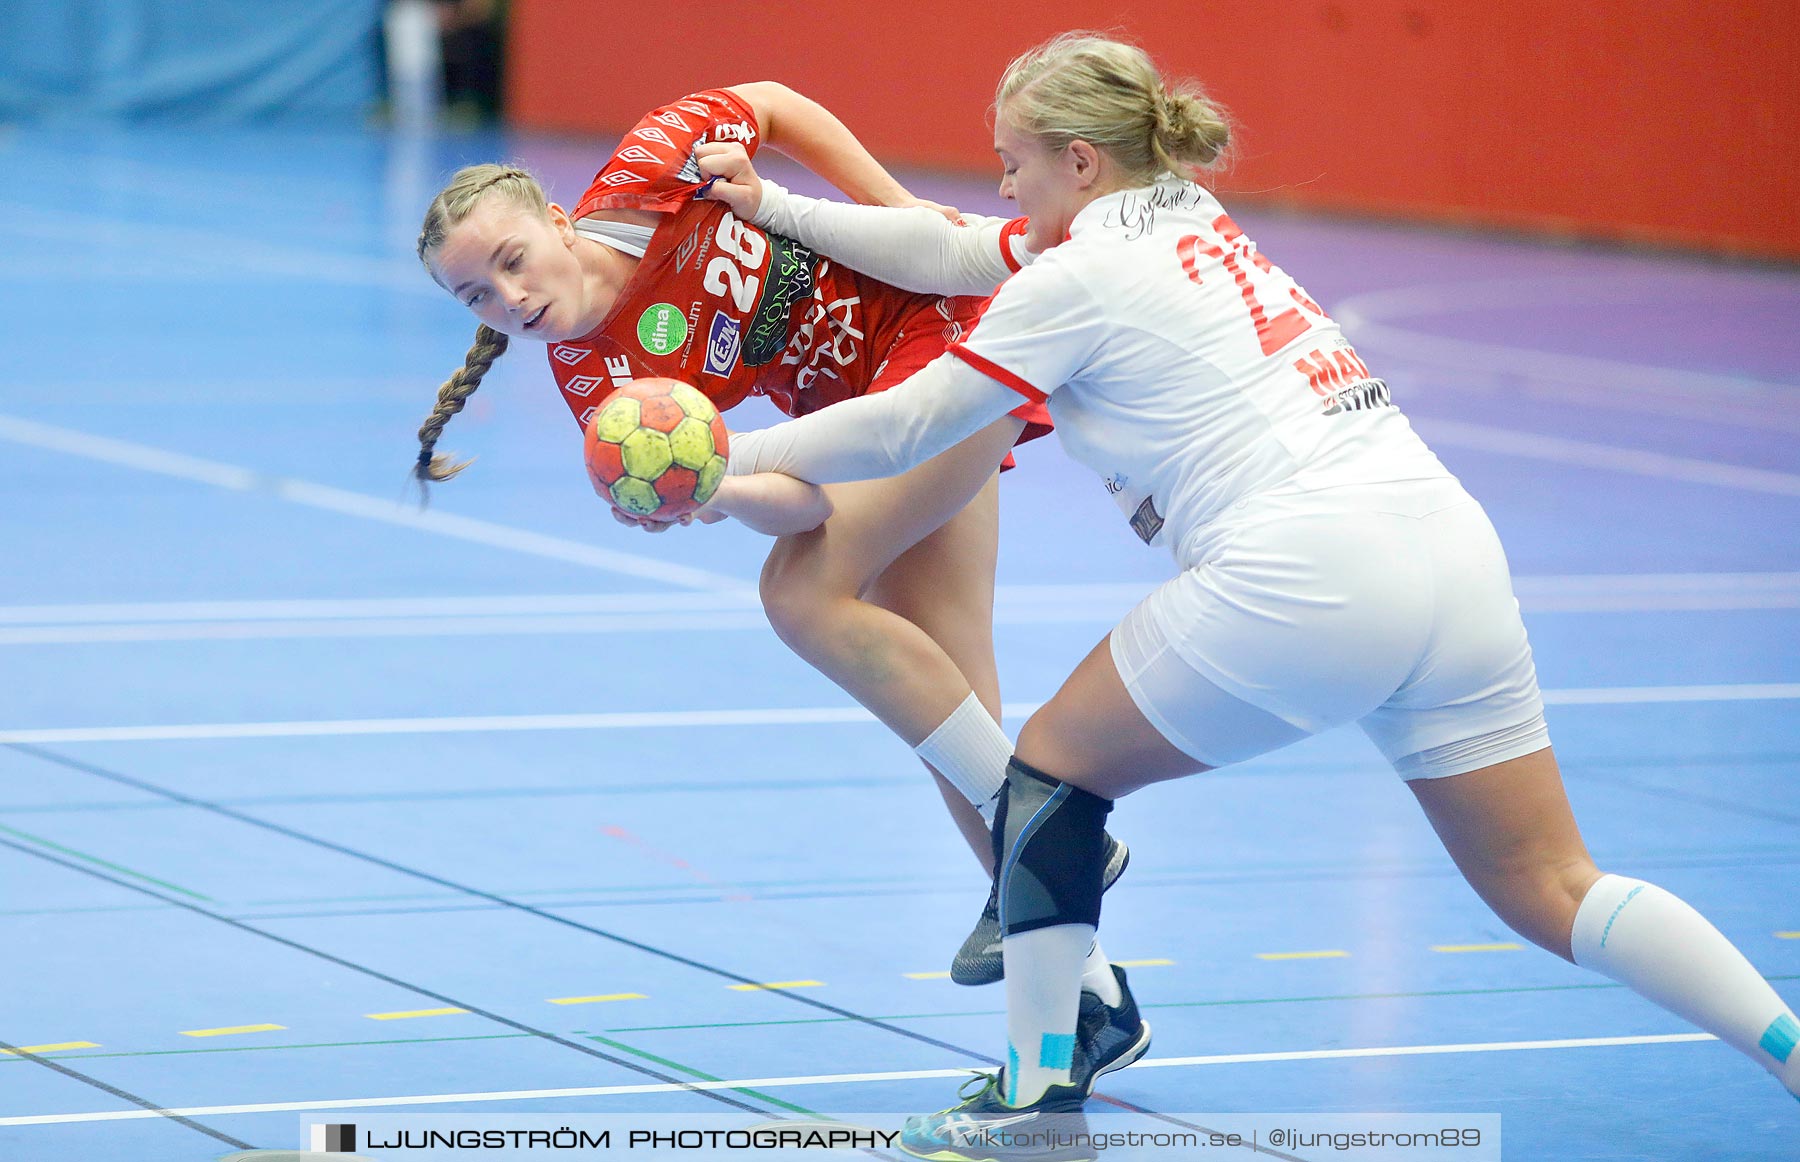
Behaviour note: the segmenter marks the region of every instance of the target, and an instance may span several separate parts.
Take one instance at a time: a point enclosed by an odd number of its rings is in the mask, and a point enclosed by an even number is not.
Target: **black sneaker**
[[[1122,995],[1120,1005],[1108,1006],[1094,993],[1084,989],[1080,996],[1077,1029],[1078,1061],[1086,1062],[1086,1073],[1076,1078],[1085,1096],[1090,1096],[1101,1075],[1124,1068],[1141,1058],[1147,1051],[1151,1042],[1151,1028],[1141,1017],[1128,985],[1126,971],[1118,965],[1110,965]]]
[[[1005,978],[998,910],[997,881],[990,885],[990,892],[978,922],[955,956],[950,971],[951,980],[960,985],[975,986],[997,982]],[[1102,879],[1102,891],[1108,890],[1128,866],[1129,850],[1125,844],[1106,834],[1105,862]]]
[[[964,1083],[959,1104],[936,1113],[909,1116],[904,1123],[899,1142],[901,1150],[914,1157],[941,1162],[1089,1162],[1097,1156],[1088,1143],[1087,1126],[1081,1110],[1085,1095],[1079,1085],[1053,1086],[1036,1102],[1025,1106],[1010,1106],[1003,1101],[1004,1070],[991,1074],[979,1073]]]

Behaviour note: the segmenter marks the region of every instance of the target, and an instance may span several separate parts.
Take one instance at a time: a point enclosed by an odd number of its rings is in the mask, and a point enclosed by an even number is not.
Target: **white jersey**
[[[1096,471],[1145,543],[1167,546],[1183,564],[1196,561],[1208,524],[1260,497],[1295,494],[1342,485],[1449,477],[1391,401],[1387,385],[1368,370],[1337,326],[1287,274],[1264,258],[1205,187],[1170,177],[1157,185],[1100,197],[1075,216],[1069,237],[1002,284],[973,328],[949,350],[971,366],[1036,401],[1046,398],[1058,434],[1073,457]]]

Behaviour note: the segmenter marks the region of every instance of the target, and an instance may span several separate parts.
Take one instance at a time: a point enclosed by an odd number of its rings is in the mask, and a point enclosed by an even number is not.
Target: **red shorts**
[[[868,387],[867,395],[884,391],[900,383],[946,351],[949,345],[963,337],[976,319],[985,300],[971,297],[956,297],[943,300],[950,308],[951,316],[948,321],[936,310],[921,311],[905,324]],[[1015,446],[1049,434],[1054,428],[1044,402],[1023,401],[1010,415],[1026,421]],[[1015,466],[1010,452],[1002,464],[1003,469]]]

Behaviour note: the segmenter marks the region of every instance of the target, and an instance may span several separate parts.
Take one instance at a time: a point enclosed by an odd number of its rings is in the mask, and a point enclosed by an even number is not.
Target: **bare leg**
[[[1167,741],[1136,707],[1113,662],[1109,639],[1103,639],[1081,662],[1052,699],[1025,724],[1016,750],[1020,759],[1043,772],[1106,799],[1115,799],[1143,786],[1210,769]]]
[[[997,503],[992,483],[995,469],[1016,436],[1020,423],[1008,417],[909,473],[894,479],[829,486],[835,513],[821,529],[778,540],[764,568],[760,592],[772,626],[789,647],[854,697],[911,746],[917,746],[974,692],[998,716],[998,683],[992,655],[991,613]],[[986,827],[958,793],[944,795],[960,830],[984,866],[991,866]]]
[[[995,475],[963,510],[898,558],[871,584],[865,599],[905,619],[926,633],[948,656],[996,723],[1001,719],[1000,689],[993,643],[994,578],[997,554],[998,482]],[[956,825],[989,875],[992,871],[990,828],[973,803],[934,769],[932,775]]]
[[[1585,847],[1571,812],[1552,749],[1546,749],[1462,775],[1436,779],[1416,779],[1408,783],[1455,863],[1478,894],[1512,930],[1567,960],[1572,960],[1570,937],[1575,915],[1587,891],[1601,875]]]
[[[1552,750],[1546,749],[1464,774],[1409,783],[1455,862],[1481,897],[1515,931],[1564,958],[1609,977],[1725,1041],[1776,1076],[1790,1092],[1800,1096],[1800,1021],[1736,947],[1690,906],[1654,884],[1600,872],[1588,855],[1572,817]]]

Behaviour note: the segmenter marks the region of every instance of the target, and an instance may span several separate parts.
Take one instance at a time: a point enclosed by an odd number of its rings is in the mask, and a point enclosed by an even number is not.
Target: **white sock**
[[[1789,1091],[1800,1095],[1800,1026],[1791,1010],[1734,945],[1688,904],[1657,886],[1609,873],[1594,884],[1578,909],[1570,939],[1575,963],[1611,978],[1733,1046],[1783,1081]]]
[[[1122,1003],[1123,995],[1109,961],[1096,938],[1083,965],[1082,990],[1095,993],[1104,1004],[1115,1007]]]
[[[991,825],[996,804],[995,798],[1005,781],[1007,765],[1013,753],[1013,745],[999,725],[972,691],[969,696],[923,741],[915,747],[915,753],[958,789]]]
[[[1028,1105],[1038,1100],[1050,1084],[1070,1085],[1084,957],[1094,942],[1095,928],[1084,924],[1064,924],[1004,937],[1008,1047],[1004,1100],[1010,1105]]]

